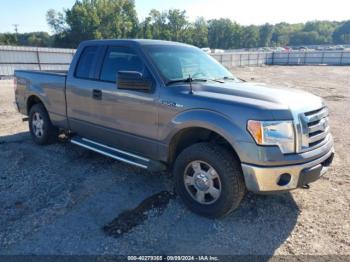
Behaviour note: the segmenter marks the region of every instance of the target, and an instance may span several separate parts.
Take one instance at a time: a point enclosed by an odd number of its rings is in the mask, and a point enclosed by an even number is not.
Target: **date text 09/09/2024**
[[[220,260],[219,257],[215,256],[209,256],[203,255],[205,256],[128,256],[127,259],[129,261],[218,261]]]

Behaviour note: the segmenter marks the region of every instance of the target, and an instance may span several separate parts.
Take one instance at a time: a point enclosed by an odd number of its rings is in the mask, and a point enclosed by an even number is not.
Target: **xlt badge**
[[[160,103],[167,106],[175,108],[183,108],[184,106],[180,104],[178,104],[175,102],[167,100],[160,100]]]

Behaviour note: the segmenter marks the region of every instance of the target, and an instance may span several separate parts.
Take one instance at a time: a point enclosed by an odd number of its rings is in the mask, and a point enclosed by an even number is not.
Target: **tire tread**
[[[191,205],[189,200],[185,197],[185,202],[191,210],[202,215],[213,218],[222,217],[230,213],[238,207],[245,194],[246,190],[245,184],[239,159],[230,151],[222,146],[212,143],[207,143],[206,142],[192,145],[181,152],[175,162],[174,170],[177,190],[181,197],[184,193],[181,189],[180,180],[178,176],[183,176],[183,170],[184,163],[188,163],[193,159],[195,155],[205,155],[213,161],[220,161],[220,165],[225,173],[224,175],[227,183],[231,184],[231,192],[232,196],[220,196],[224,198],[222,206],[218,208],[211,208],[209,205],[198,209],[198,205]],[[204,211],[207,209],[213,209],[212,213]]]
[[[45,108],[43,104],[39,103],[34,105],[30,108],[29,115],[29,129],[32,137],[35,143],[41,145],[48,145],[57,142],[58,138],[58,128],[54,126],[53,125]],[[44,120],[44,122],[46,126],[46,134],[41,138],[43,139],[38,139],[33,132],[31,124],[32,118],[32,117],[35,112],[37,112],[41,114]]]

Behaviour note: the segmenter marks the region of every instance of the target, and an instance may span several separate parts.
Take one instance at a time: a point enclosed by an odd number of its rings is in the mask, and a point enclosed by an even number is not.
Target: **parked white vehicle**
[[[204,48],[201,48],[201,50],[209,54],[212,52],[210,48],[208,47]]]

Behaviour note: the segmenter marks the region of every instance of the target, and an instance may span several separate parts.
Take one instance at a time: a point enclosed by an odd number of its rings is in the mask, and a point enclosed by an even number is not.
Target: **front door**
[[[157,137],[158,129],[157,94],[155,85],[151,92],[147,92],[136,90],[122,90],[117,88],[117,77],[118,71],[134,71],[141,72],[144,78],[152,78],[147,68],[138,54],[128,47],[116,46],[110,46],[106,51],[99,75],[99,79],[98,88],[95,84],[92,92],[96,92],[96,98],[92,93],[93,105],[93,129],[94,131],[89,137],[102,143],[120,148],[129,151],[151,157],[157,155]]]

